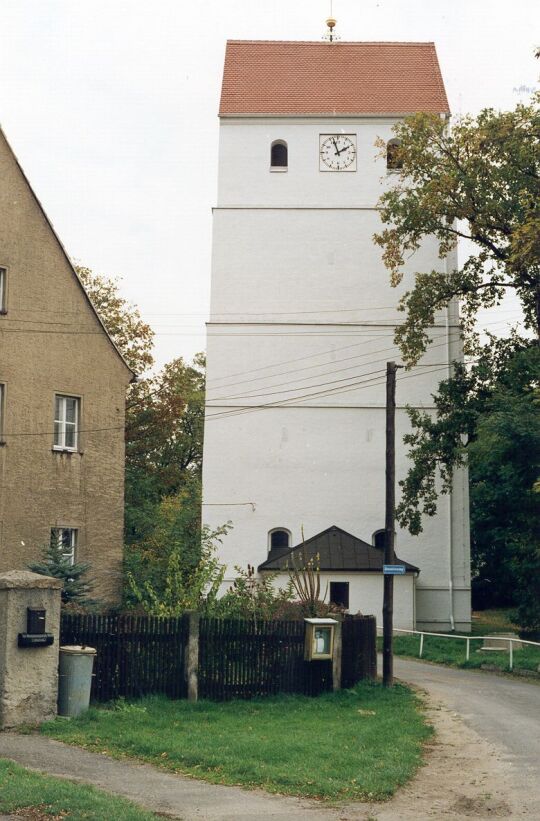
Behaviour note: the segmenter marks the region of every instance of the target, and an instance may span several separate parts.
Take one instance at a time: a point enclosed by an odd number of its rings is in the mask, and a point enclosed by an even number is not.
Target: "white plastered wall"
[[[416,271],[443,266],[433,241],[427,241],[407,264],[404,286],[393,290],[372,235],[381,227],[375,205],[383,187],[393,183],[373,144],[376,136],[391,137],[391,119],[301,120],[222,120],[218,208],[214,212],[211,322],[208,329],[208,378],[203,481],[205,521],[213,527],[231,519],[234,526],[219,552],[232,580],[235,564],[256,566],[267,558],[267,531],[280,526],[290,530],[293,544],[316,534],[334,524],[367,541],[384,523],[384,368],[387,360],[401,361],[392,341],[394,326],[401,319],[394,307]],[[442,498],[437,516],[427,520],[419,538],[399,530],[396,547],[399,556],[422,569],[417,582],[416,615],[419,626],[466,627],[469,621],[468,516],[465,479],[461,476],[451,499]],[[397,477],[402,478],[408,469],[402,438],[408,426],[405,404],[432,409],[431,393],[448,372],[443,364],[459,354],[454,312],[441,312],[432,331],[433,344],[419,369],[397,376]],[[318,134],[341,131],[357,134],[358,172],[337,174],[318,172]],[[270,143],[279,137],[289,143],[289,167],[286,173],[269,172]],[[360,580],[369,601],[372,582]]]

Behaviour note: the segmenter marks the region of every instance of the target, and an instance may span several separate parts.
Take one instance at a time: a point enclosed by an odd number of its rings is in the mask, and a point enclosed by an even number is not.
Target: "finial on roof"
[[[332,0],[330,0],[330,16],[326,20],[326,24],[329,30],[323,35],[323,39],[328,40],[330,43],[341,38],[333,32],[337,22],[333,15],[333,4]]]

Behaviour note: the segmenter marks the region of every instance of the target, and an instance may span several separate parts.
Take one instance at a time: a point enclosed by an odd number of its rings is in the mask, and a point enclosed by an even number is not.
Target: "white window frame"
[[[75,556],[78,538],[78,529],[69,527],[53,527],[51,530],[51,544],[55,539],[58,547],[62,548],[62,554],[63,558],[68,560],[72,567],[75,563]]]
[[[6,309],[7,302],[6,298],[7,292],[7,268],[0,265],[0,314],[3,314],[7,312],[7,307]]]
[[[53,450],[76,452],[78,450],[79,430],[80,408],[80,397],[56,393],[54,399],[54,421]],[[68,401],[73,401],[75,404],[75,418],[74,422],[68,421],[67,414]],[[73,429],[73,444],[66,444],[67,435]]]

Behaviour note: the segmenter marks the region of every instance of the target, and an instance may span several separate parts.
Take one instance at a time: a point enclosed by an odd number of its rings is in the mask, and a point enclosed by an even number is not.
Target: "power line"
[[[232,407],[230,411],[226,410],[219,411],[214,414],[207,414],[204,420],[220,419],[257,411],[269,409],[275,407],[280,407],[287,403],[303,401],[313,398],[364,389],[378,384],[382,384],[381,377],[376,377],[366,380],[362,379],[350,386],[344,386],[302,395],[259,405],[249,405],[238,408]],[[427,374],[436,372],[446,368],[446,364],[444,368],[440,367],[436,367],[430,371],[423,371],[422,373]],[[417,377],[420,373],[410,374],[401,378],[402,379]],[[378,369],[384,375],[385,369]],[[383,383],[385,378],[383,375]]]

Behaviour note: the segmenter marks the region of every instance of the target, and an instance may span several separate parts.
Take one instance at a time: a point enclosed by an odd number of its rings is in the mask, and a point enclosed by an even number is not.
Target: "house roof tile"
[[[232,41],[227,43],[219,116],[264,115],[333,115],[404,114],[417,112],[446,113],[449,108],[434,44],[430,42],[349,42],[329,43],[290,41]]]

